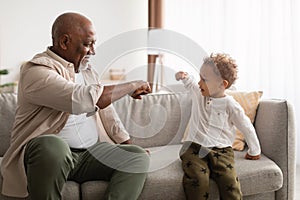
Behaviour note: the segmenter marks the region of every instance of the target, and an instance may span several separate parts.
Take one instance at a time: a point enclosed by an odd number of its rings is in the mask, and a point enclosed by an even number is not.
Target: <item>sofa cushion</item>
[[[235,151],[235,156],[236,168],[239,179],[241,183],[241,187],[242,191],[245,196],[256,194],[269,192],[276,191],[282,187],[283,183],[283,175],[281,170],[276,163],[261,153],[261,158],[258,160],[246,160],[244,157],[247,151],[247,149],[243,151]]]
[[[64,185],[62,193],[63,198],[61,199],[66,200],[80,200],[81,195],[80,188],[80,184],[73,181],[66,181],[68,182]]]
[[[254,123],[254,122],[259,101],[263,93],[262,91],[242,91],[230,90],[226,90],[226,94],[227,94],[233,97],[241,106],[244,110],[246,115],[250,118],[251,122]],[[236,150],[240,151],[244,150],[245,144],[245,139],[243,133],[237,129],[236,133],[236,137],[232,145],[234,150]]]
[[[0,93],[0,128],[1,126],[0,133],[0,156],[3,156],[10,144],[10,135],[14,120],[15,113],[17,102],[17,97],[15,93]]]
[[[244,159],[244,155],[246,154],[246,150],[242,152],[235,152],[235,156],[236,168],[238,176],[242,186],[242,191],[244,196],[260,193],[264,193],[278,190],[282,187],[283,179],[282,173],[279,167],[270,159],[263,155],[260,160],[253,161]],[[162,158],[167,158],[174,161],[158,168],[159,170],[153,171],[149,173],[149,177],[146,183],[149,187],[153,187],[155,185],[161,184],[161,187],[165,185],[170,186],[170,191],[178,184],[178,180],[181,184],[183,173],[181,166],[181,162],[178,155],[179,150],[182,145],[171,145],[166,147],[158,147],[150,148],[150,152],[155,152],[155,154],[151,154],[151,164],[161,160]],[[157,190],[149,189],[149,192]],[[211,187],[217,186],[214,183]],[[217,187],[212,190],[216,191]],[[169,151],[169,153],[165,153]]]
[[[191,102],[190,95],[185,92],[180,93],[156,94],[144,95],[141,100],[135,100],[128,96],[114,102],[114,106],[124,126],[129,133],[134,143],[143,147],[162,146],[168,144],[179,144],[188,122],[191,110]]]
[[[149,148],[151,155],[150,159],[151,163],[150,170],[142,193],[139,200],[145,199],[149,200],[170,199],[183,200],[185,199],[182,184],[183,172],[181,166],[181,161],[179,158],[178,152],[182,145],[170,145],[166,146]],[[235,152],[235,156],[236,168],[239,178],[243,195],[246,196],[263,193],[268,194],[281,188],[283,181],[282,173],[279,167],[271,160],[262,154],[261,159],[256,161],[250,160],[245,160],[244,157],[246,150],[242,152]],[[82,192],[84,200],[94,200],[103,196],[108,183],[101,181],[91,181],[82,184]],[[210,187],[211,195],[211,199],[219,199],[218,189],[215,182],[211,181]],[[166,162],[161,157],[169,159]],[[162,164],[158,164],[163,161],[164,163]]]
[[[103,199],[104,195],[105,192],[108,185],[108,182],[102,181],[90,181],[82,183],[81,187],[82,193],[82,199],[85,200],[94,200]]]

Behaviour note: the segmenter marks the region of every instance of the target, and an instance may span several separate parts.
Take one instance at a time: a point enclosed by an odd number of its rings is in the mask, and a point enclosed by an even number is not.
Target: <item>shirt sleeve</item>
[[[238,129],[243,133],[247,144],[249,148],[248,150],[248,154],[252,156],[255,156],[260,154],[261,152],[261,150],[258,138],[254,127],[250,120],[246,115],[244,112],[243,108],[236,102],[234,102],[231,110],[230,117],[231,120],[236,127]]]
[[[74,87],[72,95],[72,113],[75,114],[88,113],[87,115],[89,116],[94,114],[99,109],[96,105],[97,102],[101,95],[103,91],[103,85],[99,84],[93,84],[86,86],[78,84],[74,84]]]
[[[185,79],[182,80],[183,83],[185,88],[188,89],[193,90],[198,89],[199,91],[198,85],[195,79],[192,75],[188,75]]]
[[[100,118],[107,133],[112,140],[117,143],[121,143],[125,141],[130,139],[129,133],[128,133],[120,119],[114,108],[112,104],[110,105],[104,109],[99,110]]]
[[[54,70],[48,67],[44,66],[35,66],[29,68],[22,72],[22,83],[21,87],[24,96],[30,103],[51,108],[57,110],[70,113],[75,114],[87,113],[95,111],[96,107],[95,106],[99,97],[101,96],[103,89],[102,85],[96,84],[90,85],[88,86],[77,84],[65,78]]]

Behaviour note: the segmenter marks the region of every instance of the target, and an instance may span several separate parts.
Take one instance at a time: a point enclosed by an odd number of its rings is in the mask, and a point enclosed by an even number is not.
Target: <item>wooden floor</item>
[[[296,179],[295,183],[296,181],[295,192],[295,198],[293,199],[297,200],[300,200],[300,165],[297,165],[296,170]]]

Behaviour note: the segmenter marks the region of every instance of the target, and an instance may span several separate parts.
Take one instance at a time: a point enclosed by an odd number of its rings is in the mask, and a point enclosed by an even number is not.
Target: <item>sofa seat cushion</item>
[[[151,199],[155,200],[162,199],[177,199],[175,200],[185,199],[182,183],[183,172],[181,166],[181,161],[178,154],[181,145],[169,145],[167,146],[148,148],[151,153],[150,171],[142,193],[139,199]],[[242,152],[235,152],[236,169],[241,183],[242,191],[244,196],[263,193],[269,193],[277,190],[282,187],[283,179],[282,173],[279,167],[271,160],[262,154],[261,159],[256,161],[250,160],[245,160],[244,157],[246,151]],[[103,196],[108,183],[101,181],[90,181],[82,184],[82,195],[84,200],[93,200]],[[212,199],[219,199],[217,186],[215,182],[211,181],[210,189],[211,195]]]
[[[104,195],[105,192],[108,185],[108,182],[102,181],[89,181],[82,183],[81,188],[82,196],[82,200],[94,200],[103,199]]]
[[[261,193],[265,193],[275,191],[281,188],[283,183],[283,177],[282,173],[280,169],[273,161],[266,157],[267,156],[262,155],[261,159],[256,161],[243,159],[247,151],[241,152],[235,151],[235,155],[236,169],[241,183],[242,191],[244,196]],[[153,196],[153,191],[157,192],[158,198],[162,193],[158,191],[159,185],[166,195],[170,195],[170,193],[174,193],[180,190],[175,190],[175,188],[178,188],[178,182],[181,187],[181,184],[183,173],[181,166],[181,161],[178,154],[181,145],[169,145],[169,146],[150,148],[150,151],[155,153],[151,155],[151,161],[150,170],[154,168],[152,165],[156,162],[162,160],[162,158],[168,158],[168,160],[165,164],[165,166],[161,165],[159,170],[153,171],[149,173],[149,177],[146,183],[145,190],[149,185],[149,191],[148,195],[152,194]],[[213,180],[211,186],[211,191],[217,191],[216,185]],[[169,161],[173,160],[173,162]],[[168,161],[169,163],[167,166]]]
[[[81,193],[80,191],[81,187],[80,189],[80,184],[76,182],[72,181],[67,181],[67,182],[64,186],[62,194],[63,198],[63,200],[80,200],[80,195],[81,197],[80,193]]]
[[[262,154],[260,160],[249,160],[243,159],[247,151],[246,150],[241,152],[235,151],[235,163],[238,176],[241,183],[242,194],[246,196],[254,194],[265,193],[279,190],[283,184],[283,175],[281,170],[276,163],[264,155]]]

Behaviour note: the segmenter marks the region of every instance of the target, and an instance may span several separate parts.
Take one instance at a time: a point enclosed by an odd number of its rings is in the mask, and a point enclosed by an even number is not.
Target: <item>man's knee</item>
[[[149,154],[145,149],[139,146],[135,145],[121,145],[121,148],[128,152],[130,152],[133,157],[138,157],[140,161],[145,163],[148,167],[150,162]]]
[[[89,151],[98,161],[111,168],[121,171],[133,173],[144,173],[148,171],[150,160],[148,153],[142,148],[138,146],[134,145],[119,145],[107,143],[98,143],[92,147],[88,149]]]
[[[38,137],[31,140],[27,145],[25,153],[25,159],[28,158],[35,159],[40,162],[46,164],[48,163],[52,165],[56,163],[61,164],[59,163],[66,162],[70,162],[71,156],[71,152],[67,144],[60,138],[54,135],[43,135]]]
[[[136,171],[133,170],[132,172],[140,173],[144,173],[148,171],[149,170],[150,160],[149,154],[146,150],[139,146],[135,145],[121,145],[123,149],[131,153],[132,157],[133,163],[132,163],[134,167],[131,169],[136,169]]]
[[[121,145],[120,147],[125,150],[131,152],[136,153],[140,153],[144,154],[142,153],[147,153],[145,149],[141,147],[136,145],[131,145],[132,144],[128,145]]]

